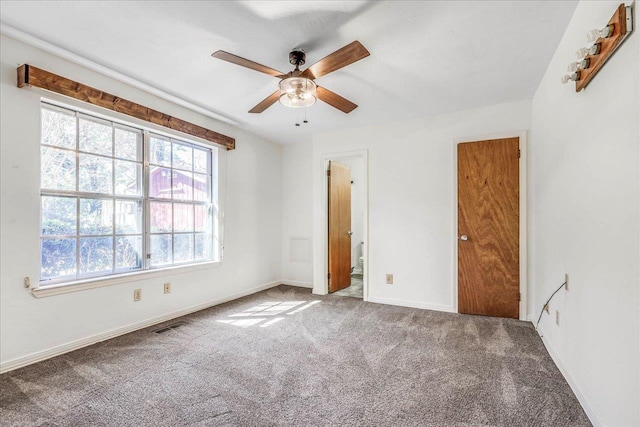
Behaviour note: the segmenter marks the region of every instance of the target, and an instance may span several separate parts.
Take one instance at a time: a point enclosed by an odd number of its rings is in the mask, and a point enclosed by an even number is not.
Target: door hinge
[[[521,300],[521,294],[519,291],[519,303]]]
[[[327,171],[327,176],[330,176],[331,174],[331,172],[329,168]]]
[[[521,151],[522,150],[518,149],[518,158],[521,158]]]
[[[327,278],[330,279],[331,278],[331,274],[329,273],[328,272]]]

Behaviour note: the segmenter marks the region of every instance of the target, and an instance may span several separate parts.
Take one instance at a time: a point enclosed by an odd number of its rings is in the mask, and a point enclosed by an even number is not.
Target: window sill
[[[173,274],[181,274],[201,270],[214,268],[221,264],[221,261],[209,261],[196,264],[181,266],[170,267],[154,270],[148,270],[122,274],[106,277],[86,279],[61,284],[41,285],[31,290],[32,295],[37,298],[45,297],[81,291],[120,284],[155,278]]]

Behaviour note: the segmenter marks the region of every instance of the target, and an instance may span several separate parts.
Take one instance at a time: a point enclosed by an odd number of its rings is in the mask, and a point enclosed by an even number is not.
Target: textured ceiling
[[[277,142],[286,143],[309,139],[314,133],[419,117],[512,101],[532,98],[576,6],[576,1],[360,1],[356,2],[328,1],[211,1],[178,2],[174,1],[54,1],[2,1],[0,9],[2,23],[100,64],[230,119],[247,130]],[[317,83],[360,105],[351,114],[345,114],[321,102],[307,109],[309,124],[295,127],[295,122],[302,119],[305,112],[276,104],[258,116],[247,112],[277,88],[278,79],[211,58],[212,51],[224,50],[285,72],[292,70],[287,53],[296,46],[307,51],[306,67],[353,40],[358,40],[371,52],[371,56],[319,79]]]

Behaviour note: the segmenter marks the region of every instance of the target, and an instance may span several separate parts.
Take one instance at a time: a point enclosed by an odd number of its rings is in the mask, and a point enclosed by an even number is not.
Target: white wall
[[[312,233],[313,225],[311,182],[311,166],[312,144],[308,141],[283,145],[282,172],[282,232],[282,277],[286,282],[311,287],[313,278],[312,259]],[[298,239],[298,243],[307,251],[291,251],[291,238]]]
[[[313,223],[312,164],[313,145],[310,141],[283,145],[283,201],[282,212],[283,230],[282,275],[284,282],[311,287],[313,283],[312,245],[313,241]],[[352,230],[354,234],[352,238],[352,266],[356,266],[362,249],[360,243],[364,238],[365,193],[364,189],[365,171],[364,159],[351,157],[335,159],[340,162],[351,167],[354,184],[352,188]],[[310,259],[305,262],[291,260],[291,240],[302,237],[309,238]]]
[[[281,239],[282,177],[281,170],[282,150],[280,146],[188,110],[6,37],[2,36],[1,68],[0,203],[1,208],[0,279],[0,360],[3,366],[9,366],[17,360],[83,339],[216,300],[247,292],[281,278]],[[36,299],[23,286],[23,277],[30,276],[35,284],[39,275],[39,165],[40,99],[44,92],[34,89],[16,87],[16,66],[28,63],[237,138],[237,149],[228,153],[225,235],[225,258],[220,265],[186,273],[173,273],[159,278],[142,280],[95,289]],[[142,288],[142,301],[134,304],[132,296],[134,288]],[[172,290],[169,295],[162,294],[162,283],[171,280]]]
[[[456,142],[508,134],[518,136],[530,126],[531,105],[529,100],[443,115],[363,128],[340,131],[319,135],[314,138],[311,165],[308,152],[295,153],[289,147],[285,148],[285,157],[291,156],[286,163],[303,165],[308,174],[312,174],[313,188],[308,187],[310,179],[305,178],[307,184],[293,189],[297,193],[286,196],[295,204],[284,207],[285,215],[287,210],[299,210],[312,201],[314,221],[302,224],[309,230],[300,232],[318,236],[324,234],[324,189],[323,158],[329,154],[368,150],[369,234],[368,260],[369,270],[369,300],[380,302],[450,311],[454,310],[454,258],[456,205],[455,176]],[[324,248],[320,239],[314,239],[314,292],[324,293]],[[385,273],[394,273],[394,285],[385,285]],[[313,201],[308,196],[313,191]]]
[[[576,94],[573,85],[561,86],[559,80],[577,49],[585,44],[586,32],[607,22],[620,2],[598,2],[584,1],[579,4],[533,100],[532,139],[530,146],[531,176],[530,200],[531,212],[531,240],[530,287],[533,291],[530,304],[536,318],[544,302],[563,281],[565,272],[569,274],[569,292],[561,291],[550,305],[552,315],[543,315],[540,327],[546,344],[596,424],[619,427],[640,425],[639,273],[640,263],[639,209],[640,191],[639,64],[640,38],[636,5],[635,30],[583,92]],[[555,324],[555,310],[560,311],[560,327]]]

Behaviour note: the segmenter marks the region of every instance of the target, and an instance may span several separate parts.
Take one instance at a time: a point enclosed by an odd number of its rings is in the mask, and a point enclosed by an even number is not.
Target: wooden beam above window
[[[171,116],[155,110],[63,77],[27,64],[23,64],[17,68],[18,80],[18,87],[30,86],[44,89],[120,113],[124,114],[212,142],[223,146],[230,150],[235,149],[235,139],[200,126]]]

